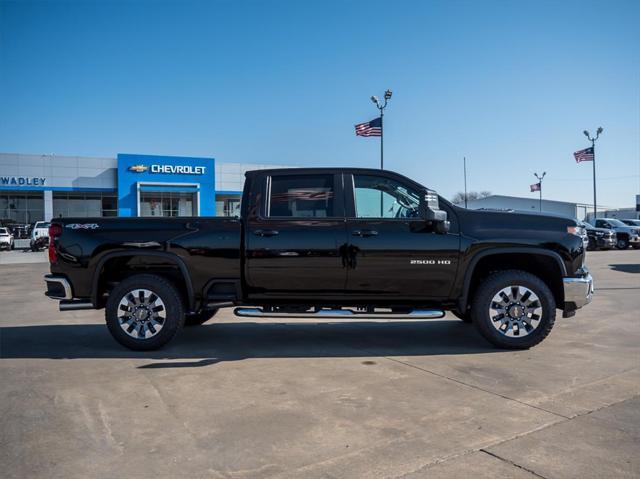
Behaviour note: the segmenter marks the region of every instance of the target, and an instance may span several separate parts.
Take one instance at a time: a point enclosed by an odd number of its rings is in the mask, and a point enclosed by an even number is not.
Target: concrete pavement
[[[299,319],[283,322],[237,319],[227,310],[203,326],[184,330],[174,342],[160,352],[138,353],[121,348],[107,333],[102,311],[58,312],[55,303],[42,297],[44,264],[1,265],[0,304],[0,470],[5,478],[135,477],[252,478],[445,478],[453,477],[574,478],[640,477],[640,251],[589,252],[588,261],[597,283],[595,301],[572,319],[559,318],[548,340],[528,351],[510,352],[493,349],[468,325],[452,317],[434,321],[307,322]]]

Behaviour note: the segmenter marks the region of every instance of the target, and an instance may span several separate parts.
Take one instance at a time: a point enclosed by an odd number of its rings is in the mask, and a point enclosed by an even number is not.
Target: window
[[[27,224],[44,219],[44,204],[43,193],[39,192],[3,192],[0,192],[0,220],[9,223]]]
[[[140,216],[147,217],[147,216],[176,217],[195,216],[196,212],[196,199],[194,193],[180,192],[145,192],[140,193]]]
[[[385,177],[362,175],[354,175],[356,218],[417,218],[419,214],[419,194],[415,191],[396,181]]]
[[[268,216],[277,217],[334,217],[334,194],[333,175],[307,175],[275,176],[271,178],[271,185],[269,199]]]
[[[102,193],[98,192],[94,193],[70,192],[53,192],[53,218],[76,217],[86,217],[117,216],[117,197],[110,193]]]

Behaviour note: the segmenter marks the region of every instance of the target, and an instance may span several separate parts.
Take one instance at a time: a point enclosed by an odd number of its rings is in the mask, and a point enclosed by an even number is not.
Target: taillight
[[[61,225],[55,224],[51,224],[49,228],[49,244],[48,249],[49,261],[52,265],[57,262],[57,253],[55,247],[55,239],[62,234],[62,229]]]

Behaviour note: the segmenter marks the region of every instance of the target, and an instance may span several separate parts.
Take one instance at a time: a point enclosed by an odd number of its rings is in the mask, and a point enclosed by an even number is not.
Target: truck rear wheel
[[[203,324],[214,316],[218,311],[218,309],[213,309],[211,310],[205,310],[193,315],[186,316],[185,321],[185,326],[197,326]]]
[[[150,274],[139,274],[128,278],[117,285],[111,292],[107,301],[105,312],[106,323],[111,334],[119,343],[130,349],[137,350],[152,350],[160,348],[172,339],[183,325],[184,321],[184,308],[179,294],[175,287],[163,277]]]
[[[508,270],[492,274],[480,285],[474,297],[471,312],[473,322],[482,336],[495,346],[506,349],[527,349],[534,346],[544,340],[553,327],[555,321],[556,307],[554,296],[548,286],[538,277],[520,270]]]

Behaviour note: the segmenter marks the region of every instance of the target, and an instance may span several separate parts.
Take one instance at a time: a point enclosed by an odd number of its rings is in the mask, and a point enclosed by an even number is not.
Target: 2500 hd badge
[[[437,265],[435,264],[444,265],[449,265],[451,264],[451,260],[435,260],[427,259],[429,260],[421,259],[411,259],[410,262],[411,265]]]
[[[240,218],[58,218],[51,222],[49,253],[51,274],[45,276],[48,296],[59,301],[60,310],[104,309],[107,326],[116,341],[134,350],[155,350],[172,340],[184,325],[200,325],[213,317],[220,308],[233,307],[238,317],[422,318],[441,318],[447,310],[466,322],[473,322],[480,334],[497,347],[512,349],[530,348],[546,338],[555,323],[557,309],[568,318],[593,299],[593,280],[584,263],[585,253],[578,223],[572,219],[533,213],[476,211],[459,208],[418,183],[393,172],[351,168],[311,168],[250,171],[246,175]]]

